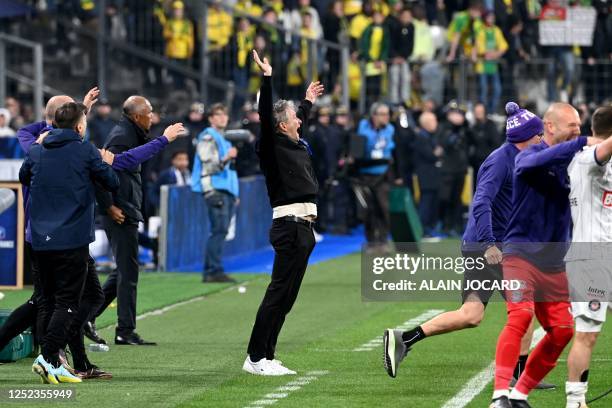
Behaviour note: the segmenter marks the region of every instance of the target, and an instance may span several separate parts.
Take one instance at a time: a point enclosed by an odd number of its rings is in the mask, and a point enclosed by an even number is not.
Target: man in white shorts
[[[587,408],[585,396],[588,388],[588,378],[591,355],[605,319],[612,288],[612,251],[612,167],[610,159],[612,155],[612,106],[606,106],[596,110],[592,118],[592,128],[593,136],[602,140],[601,144],[585,147],[575,155],[568,169],[571,183],[570,201],[573,224],[572,245],[566,257],[566,265],[572,303],[572,312],[575,319],[575,336],[568,358],[568,380],[566,384],[566,408]]]

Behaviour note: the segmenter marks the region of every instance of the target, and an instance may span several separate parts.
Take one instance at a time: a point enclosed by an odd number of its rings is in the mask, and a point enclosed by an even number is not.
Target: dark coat
[[[45,139],[42,145],[33,144],[20,170],[19,178],[23,184],[30,187],[30,222],[32,233],[32,247],[38,251],[75,249],[87,245],[95,240],[94,227],[95,192],[93,181],[108,190],[116,190],[119,186],[119,179],[110,166],[103,162],[97,149],[90,143],[83,143],[81,138],[74,130],[64,129],[53,129]]]
[[[418,178],[419,182],[419,186],[421,190],[436,190],[440,187],[441,179],[440,159],[433,154],[435,148],[438,144],[436,135],[430,134],[424,130],[422,130],[416,134],[414,141],[413,159],[414,171]]]
[[[117,172],[120,182],[120,186],[118,190],[111,195],[107,193],[98,191],[97,197],[99,206],[103,213],[112,205],[119,207],[126,216],[126,223],[134,224],[140,221],[144,221],[142,212],[143,196],[143,191],[141,173],[141,167],[140,165],[132,169]],[[140,146],[148,141],[148,134],[126,116],[125,115],[120,122],[114,127],[109,136],[105,148],[115,154],[122,153],[130,149]]]

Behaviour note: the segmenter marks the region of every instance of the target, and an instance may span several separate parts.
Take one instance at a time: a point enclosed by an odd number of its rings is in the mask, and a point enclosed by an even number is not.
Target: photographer
[[[224,137],[223,133],[228,123],[228,117],[227,108],[222,104],[218,103],[211,106],[209,116],[210,127],[207,128],[199,135],[191,181],[192,192],[203,193],[207,205],[210,225],[210,235],[206,246],[203,278],[203,282],[235,282],[235,280],[225,274],[221,260],[225,240],[238,196],[239,188],[237,172],[230,164],[238,155],[237,149]]]

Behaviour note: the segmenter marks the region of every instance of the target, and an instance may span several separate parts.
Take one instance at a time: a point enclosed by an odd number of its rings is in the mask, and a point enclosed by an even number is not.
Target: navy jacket
[[[110,166],[103,162],[98,151],[92,144],[84,143],[75,131],[67,129],[55,129],[50,132],[41,145],[36,144],[32,145],[20,170],[19,178],[23,184],[30,187],[30,217],[33,249],[39,251],[74,249],[87,245],[95,240],[94,229],[94,214],[95,198],[94,181],[111,191],[119,188],[119,179]]]

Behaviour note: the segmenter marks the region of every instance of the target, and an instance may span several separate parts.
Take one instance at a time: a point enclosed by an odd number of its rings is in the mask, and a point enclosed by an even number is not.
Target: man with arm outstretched
[[[297,373],[285,367],[275,357],[276,343],[283,324],[296,299],[315,242],[313,226],[317,216],[316,202],[318,186],[311,159],[311,149],[303,138],[312,105],[323,92],[323,87],[319,82],[310,83],[305,98],[296,110],[291,101],[282,100],[272,103],[272,67],[266,58],[262,61],[255,50],[252,57],[263,72],[263,78],[259,102],[259,112],[261,123],[261,130],[257,148],[261,168],[265,177],[270,203],[273,209],[273,222],[270,231],[270,240],[275,252],[275,256],[271,280],[258,311],[248,347],[248,354],[242,369],[252,374],[274,376]]]

